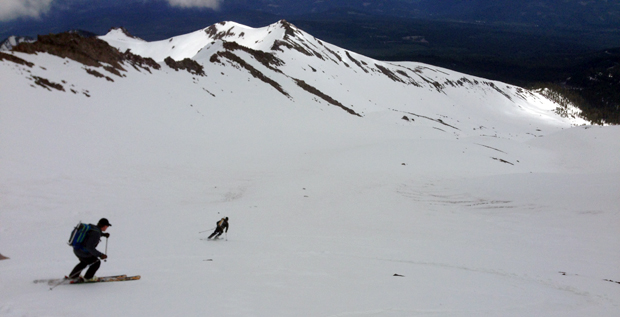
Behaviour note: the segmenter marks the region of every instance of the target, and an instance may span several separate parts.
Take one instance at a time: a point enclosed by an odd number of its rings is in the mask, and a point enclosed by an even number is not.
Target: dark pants
[[[99,268],[102,262],[96,257],[92,256],[90,257],[78,257],[80,261],[75,267],[72,271],[69,276],[71,278],[78,278],[80,274],[85,268],[89,266],[89,268],[84,276],[84,279],[91,279]]]
[[[223,232],[223,229],[219,227],[217,227],[213,233],[207,238],[210,239],[215,237],[216,238],[220,236]]]

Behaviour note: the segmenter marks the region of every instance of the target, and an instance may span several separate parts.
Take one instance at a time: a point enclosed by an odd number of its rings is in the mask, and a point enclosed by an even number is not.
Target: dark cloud
[[[171,6],[187,8],[205,8],[218,9],[222,1],[220,0],[166,0]]]
[[[0,3],[0,21],[8,21],[22,17],[38,18],[49,11],[53,0],[2,0]]]
[[[203,8],[218,9],[225,0],[0,0],[0,22],[4,22],[14,20],[20,18],[32,18],[36,19],[41,18],[51,10],[57,10],[70,11],[77,8],[90,8],[95,9],[121,5],[131,3],[146,3],[153,2],[168,3],[171,7],[184,8]]]

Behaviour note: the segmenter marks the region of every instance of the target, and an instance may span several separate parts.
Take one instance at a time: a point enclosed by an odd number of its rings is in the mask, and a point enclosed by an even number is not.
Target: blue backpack
[[[73,247],[74,248],[81,248],[82,244],[83,243],[87,233],[91,228],[92,227],[88,224],[84,224],[80,222],[72,231],[70,237],[68,241],[68,245]]]

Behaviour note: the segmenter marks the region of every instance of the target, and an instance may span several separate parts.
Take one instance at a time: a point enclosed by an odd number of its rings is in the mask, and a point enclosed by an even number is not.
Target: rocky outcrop
[[[0,61],[2,60],[6,60],[17,64],[24,65],[30,67],[34,66],[34,64],[30,62],[24,60],[18,57],[8,54],[0,52]]]
[[[205,76],[204,67],[198,63],[194,60],[187,58],[180,61],[176,61],[169,56],[164,61],[169,67],[178,71],[179,69],[188,71],[189,73],[201,76]]]
[[[144,69],[150,71],[150,68],[159,69],[160,65],[150,58],[144,58],[127,51],[123,53],[111,46],[106,42],[94,37],[85,37],[76,33],[59,33],[61,34],[39,35],[36,42],[30,43],[23,42],[14,47],[12,51],[30,54],[43,53],[47,53],[64,58],[68,58],[88,66],[95,67],[101,67],[118,76],[122,76],[119,71],[127,71],[123,66],[125,62],[134,67]]]

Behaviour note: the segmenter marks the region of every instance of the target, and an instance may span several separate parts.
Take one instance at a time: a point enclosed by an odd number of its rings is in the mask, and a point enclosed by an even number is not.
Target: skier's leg
[[[222,232],[221,228],[217,227],[214,231],[209,237],[209,239],[213,238],[213,237],[217,238],[221,233]]]
[[[99,268],[101,264],[101,262],[98,258],[94,257],[92,257],[90,266],[86,273],[85,272],[84,279],[87,280],[92,279]]]
[[[217,229],[217,233],[215,237],[215,238],[219,238],[223,232],[223,229],[219,228]]]
[[[80,257],[80,262],[76,265],[69,275],[69,278],[78,278],[81,272],[88,266],[88,262],[86,262],[81,258]]]

